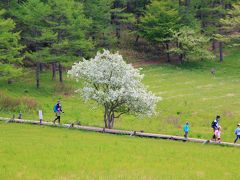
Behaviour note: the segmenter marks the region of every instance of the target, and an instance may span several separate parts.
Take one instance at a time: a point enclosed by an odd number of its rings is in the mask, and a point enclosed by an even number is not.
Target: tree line
[[[32,64],[36,71],[36,87],[40,86],[40,81],[39,77],[43,64],[51,65],[52,73],[52,79],[56,80],[56,71],[59,70],[59,81],[63,83],[63,65],[72,63],[84,57],[89,58],[98,50],[104,48],[112,49],[118,47],[125,33],[132,37],[131,40],[134,46],[138,46],[139,40],[143,39],[148,42],[153,46],[158,47],[166,56],[167,61],[171,62],[172,58],[177,58],[181,62],[195,60],[212,59],[218,56],[220,61],[223,61],[223,46],[239,46],[240,40],[240,3],[236,0],[60,0],[2,0],[0,3],[0,73],[1,77],[10,78],[17,76],[21,73],[21,67]]]

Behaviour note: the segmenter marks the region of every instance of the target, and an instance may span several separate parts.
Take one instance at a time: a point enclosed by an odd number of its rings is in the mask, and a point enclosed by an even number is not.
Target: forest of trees
[[[98,50],[103,48],[112,49],[116,49],[126,34],[130,37],[128,40],[137,48],[140,40],[143,40],[163,53],[166,57],[168,63],[171,63],[172,58],[176,58],[182,63],[186,61],[212,59],[218,57],[220,62],[224,60],[223,53],[224,46],[240,46],[240,3],[236,0],[1,0],[0,5],[0,74],[2,78],[10,79],[21,74],[23,68],[30,67],[35,69],[36,77],[36,86],[40,87],[39,73],[44,66],[52,69],[52,79],[57,80],[56,71],[59,70],[59,81],[63,83],[63,67],[65,64],[72,63],[84,57],[89,57]]]

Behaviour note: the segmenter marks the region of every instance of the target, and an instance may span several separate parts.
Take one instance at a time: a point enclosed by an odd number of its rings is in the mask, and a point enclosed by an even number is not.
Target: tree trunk
[[[104,116],[104,120],[105,128],[108,128],[107,121],[107,107],[105,107]]]
[[[220,58],[220,62],[223,62],[223,42],[219,42],[219,51],[220,55],[219,53]]]
[[[112,129],[114,125],[114,112],[110,110],[106,107],[105,106],[104,118],[105,128]]]
[[[119,40],[121,36],[120,31],[120,24],[118,23],[116,23],[116,36],[118,40]]]
[[[216,53],[216,40],[212,40],[212,50],[214,53],[215,55]]]
[[[137,35],[135,41],[135,45],[137,45],[138,44],[139,36],[140,35]]]
[[[111,113],[109,112],[107,112],[107,123],[108,127],[107,128],[111,129]]]
[[[184,58],[183,54],[180,54],[179,57],[180,63],[183,64],[183,56]]]
[[[204,33],[205,23],[203,19],[203,11],[204,10],[200,9],[200,15],[201,29],[201,33]]]
[[[179,0],[179,7],[181,7],[182,3],[181,4],[181,0]]]
[[[115,24],[115,35],[119,41],[121,35],[120,34],[120,24],[121,26],[120,20],[116,12],[113,12],[111,18],[112,23]],[[113,9],[118,8],[120,8],[120,2],[119,0],[115,0],[113,3]]]
[[[39,68],[40,72],[44,71],[43,70],[43,63],[38,64],[40,65]]]
[[[184,55],[182,53],[178,55],[180,63],[182,64],[183,62]],[[182,47],[181,43],[177,43],[177,48],[181,49]]]
[[[112,112],[111,119],[111,128],[115,127],[114,126],[114,119],[115,121],[114,116],[114,112]]]
[[[63,80],[62,71],[62,66],[60,62],[59,63],[59,80],[62,84]]]
[[[190,8],[190,0],[186,0],[185,4],[186,2],[186,12],[188,15]]]
[[[56,78],[56,63],[54,61],[52,64],[52,80],[54,80],[55,82]]]
[[[170,63],[171,62],[170,58],[169,47],[169,43],[166,43],[167,57],[167,62]]]
[[[39,88],[40,86],[40,64],[41,63],[37,62],[36,67],[36,87]]]

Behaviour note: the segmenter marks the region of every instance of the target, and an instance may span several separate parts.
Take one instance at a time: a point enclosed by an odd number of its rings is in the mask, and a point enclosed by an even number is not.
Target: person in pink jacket
[[[218,141],[220,144],[221,140],[221,126],[218,126],[217,129],[216,128],[214,133],[215,135],[215,141]]]

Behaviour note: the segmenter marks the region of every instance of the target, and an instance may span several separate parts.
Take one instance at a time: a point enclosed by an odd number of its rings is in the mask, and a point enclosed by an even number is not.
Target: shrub
[[[31,111],[36,109],[37,107],[37,103],[35,99],[31,97],[14,98],[14,97],[9,96],[2,92],[0,92],[0,110],[15,111]]]
[[[74,94],[75,90],[75,89],[72,85],[62,84],[56,84],[54,88],[54,90],[56,93],[63,94],[65,96],[69,96],[73,94]]]

